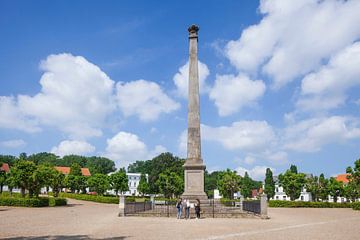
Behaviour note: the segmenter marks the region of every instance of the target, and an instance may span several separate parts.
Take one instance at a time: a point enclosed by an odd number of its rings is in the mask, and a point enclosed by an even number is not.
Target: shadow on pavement
[[[45,239],[52,240],[59,240],[63,239],[68,240],[72,239],[73,240],[91,240],[95,239],[108,240],[112,239],[113,240],[123,240],[129,237],[120,236],[122,237],[103,238],[94,238],[90,237],[87,235],[56,235],[52,236],[48,235],[50,236],[36,236],[18,237],[6,238],[4,239],[11,240],[20,240],[24,239],[31,240],[41,240]]]

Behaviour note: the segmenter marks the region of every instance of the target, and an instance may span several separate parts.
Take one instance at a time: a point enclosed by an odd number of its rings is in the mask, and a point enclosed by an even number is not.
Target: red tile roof
[[[61,172],[66,175],[68,175],[70,172],[70,167],[68,167],[56,166],[55,169]],[[81,168],[82,175],[85,176],[91,176],[91,174],[88,168]]]
[[[3,163],[1,167],[0,168],[1,170],[7,172],[8,173],[10,171],[8,163]]]
[[[350,174],[339,174],[338,176],[337,174],[336,180],[339,182],[348,183],[349,181],[347,178],[347,176]]]

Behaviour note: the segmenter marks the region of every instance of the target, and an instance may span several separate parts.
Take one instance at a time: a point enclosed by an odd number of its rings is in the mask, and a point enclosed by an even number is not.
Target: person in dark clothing
[[[196,219],[200,219],[200,214],[201,210],[200,205],[200,200],[199,199],[195,200],[198,202],[195,203],[195,207]]]

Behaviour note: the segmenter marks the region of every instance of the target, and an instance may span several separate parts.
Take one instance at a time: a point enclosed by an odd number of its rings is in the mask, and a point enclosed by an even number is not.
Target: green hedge
[[[90,195],[84,194],[66,193],[60,193],[59,196],[65,198],[70,198],[80,200],[97,202],[102,203],[114,204],[118,204],[119,202],[119,198],[114,196],[112,197],[108,196]]]
[[[352,204],[352,208],[355,210],[360,210],[360,202],[357,202]]]
[[[293,201],[288,201],[274,200],[270,200],[269,203],[269,207],[282,208],[280,207],[287,208],[351,208],[353,207],[353,203],[342,203],[322,202],[313,202]]]
[[[50,197],[49,200],[49,206],[53,207],[56,206],[63,206],[67,205],[67,202],[66,198],[58,198]]]
[[[9,197],[11,196],[5,196],[1,195],[0,198],[0,206],[12,206],[33,207],[46,207],[50,206],[50,207],[67,205],[67,200],[64,198],[57,198],[49,197],[51,198],[45,197],[31,198],[27,197],[23,198],[18,196]]]
[[[28,198],[8,197],[0,197],[0,205],[3,206],[13,206],[32,207],[45,207],[49,206],[49,198],[44,197],[36,198]]]

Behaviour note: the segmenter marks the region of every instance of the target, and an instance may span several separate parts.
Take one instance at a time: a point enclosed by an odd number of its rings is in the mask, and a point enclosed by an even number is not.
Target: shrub
[[[342,203],[322,202],[312,202],[292,201],[288,201],[274,200],[270,200],[269,203],[269,207],[282,208],[280,207],[287,208],[350,208],[354,205],[351,203]]]
[[[63,206],[67,205],[67,201],[66,198],[58,198],[50,197],[49,200],[49,205],[50,207],[59,206]]]
[[[65,193],[60,193],[59,196],[63,198],[70,198],[78,200],[90,201],[102,203],[114,204],[118,204],[119,202],[119,198],[114,196],[113,197],[107,196],[91,195],[83,194]]]
[[[49,200],[47,197],[33,198],[27,198],[9,197],[5,197],[1,196],[0,199],[0,205],[3,206],[13,206],[32,207],[45,207],[49,206]]]
[[[360,210],[360,202],[357,202],[352,204],[352,208],[355,210]]]

